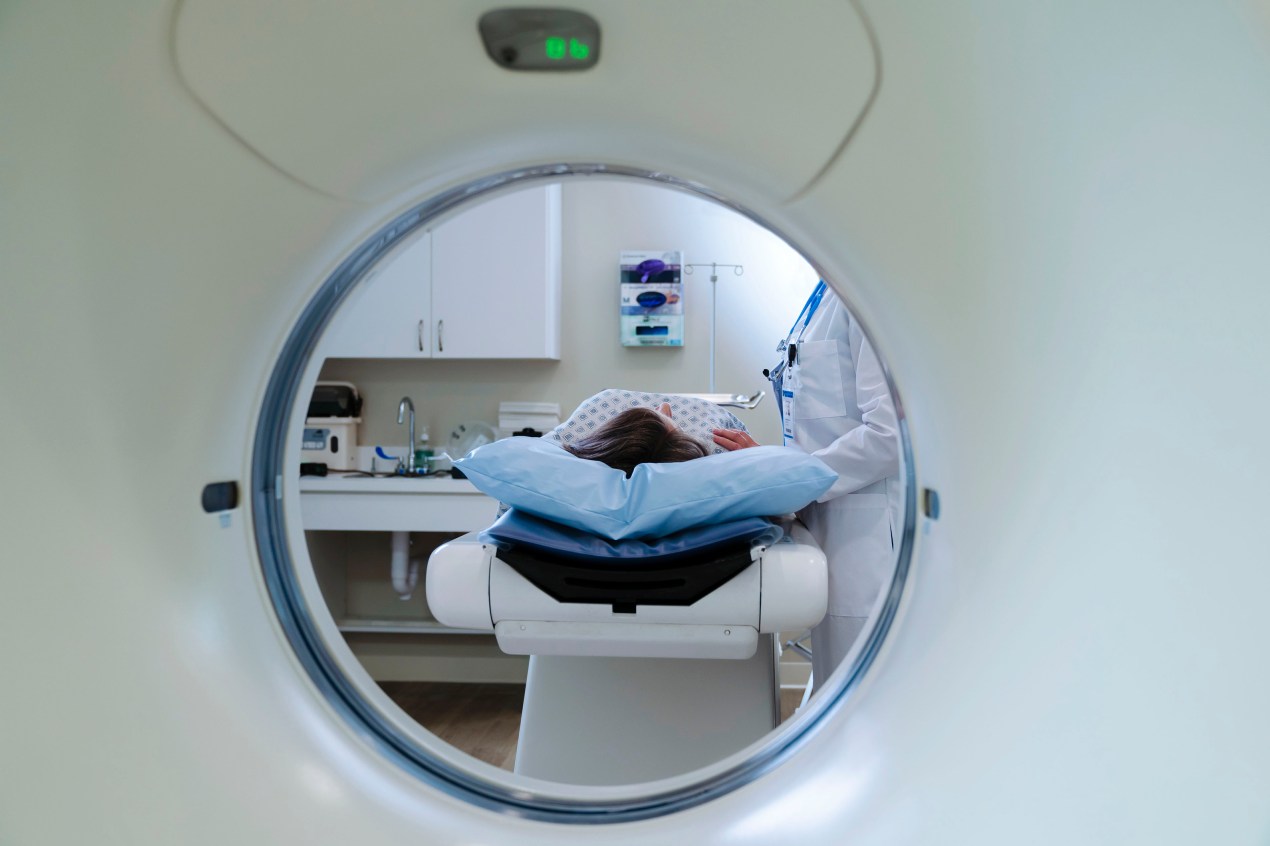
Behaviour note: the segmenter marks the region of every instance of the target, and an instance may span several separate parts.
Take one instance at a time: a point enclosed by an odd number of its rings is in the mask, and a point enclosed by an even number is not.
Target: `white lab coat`
[[[854,318],[830,289],[804,325],[796,325],[786,343],[797,344],[797,354],[784,373],[783,391],[792,391],[793,439],[786,444],[816,455],[840,475],[831,489],[798,514],[827,555],[829,570],[828,617],[812,632],[813,674],[821,683],[843,659],[865,623],[880,589],[892,574],[901,495],[899,476],[899,437],[897,415],[880,363]]]

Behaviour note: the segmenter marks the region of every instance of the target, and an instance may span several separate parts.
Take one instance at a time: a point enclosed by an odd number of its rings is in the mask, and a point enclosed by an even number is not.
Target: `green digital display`
[[[589,57],[591,50],[590,46],[576,38],[566,38],[559,36],[548,36],[545,40],[545,56],[551,60],[563,60],[567,59],[584,60]]]
[[[598,63],[600,38],[599,24],[586,13],[559,9],[517,8],[492,11],[482,16],[478,27],[489,58],[508,70],[583,70]]]

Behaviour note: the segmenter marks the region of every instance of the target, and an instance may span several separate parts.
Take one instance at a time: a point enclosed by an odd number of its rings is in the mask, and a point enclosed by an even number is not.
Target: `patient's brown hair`
[[[664,414],[649,408],[633,408],[620,413],[597,429],[593,434],[563,446],[567,451],[580,458],[597,460],[622,471],[629,477],[637,465],[644,463],[682,462],[706,456],[709,452],[703,444],[680,430]]]

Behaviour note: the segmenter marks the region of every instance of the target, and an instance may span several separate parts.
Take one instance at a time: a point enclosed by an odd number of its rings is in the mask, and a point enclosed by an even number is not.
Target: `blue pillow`
[[[574,559],[584,559],[593,563],[606,562],[626,566],[643,564],[656,565],[668,558],[703,551],[729,543],[742,541],[769,545],[780,539],[783,533],[780,527],[766,519],[754,517],[686,529],[667,536],[649,540],[631,539],[613,541],[558,523],[530,515],[517,508],[510,508],[491,526],[479,534],[479,541],[500,546],[526,546]]]
[[[702,524],[792,513],[816,499],[832,485],[838,475],[818,459],[793,448],[761,446],[675,463],[650,463],[637,466],[630,477],[602,463],[575,457],[553,442],[517,436],[482,446],[454,463],[480,491],[514,508],[613,540],[663,536]]]

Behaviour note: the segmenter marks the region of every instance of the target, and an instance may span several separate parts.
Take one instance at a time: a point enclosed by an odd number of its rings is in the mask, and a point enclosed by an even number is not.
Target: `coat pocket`
[[[845,416],[847,412],[841,366],[842,342],[837,340],[823,340],[801,343],[797,349],[797,387],[795,397],[795,421]]]

